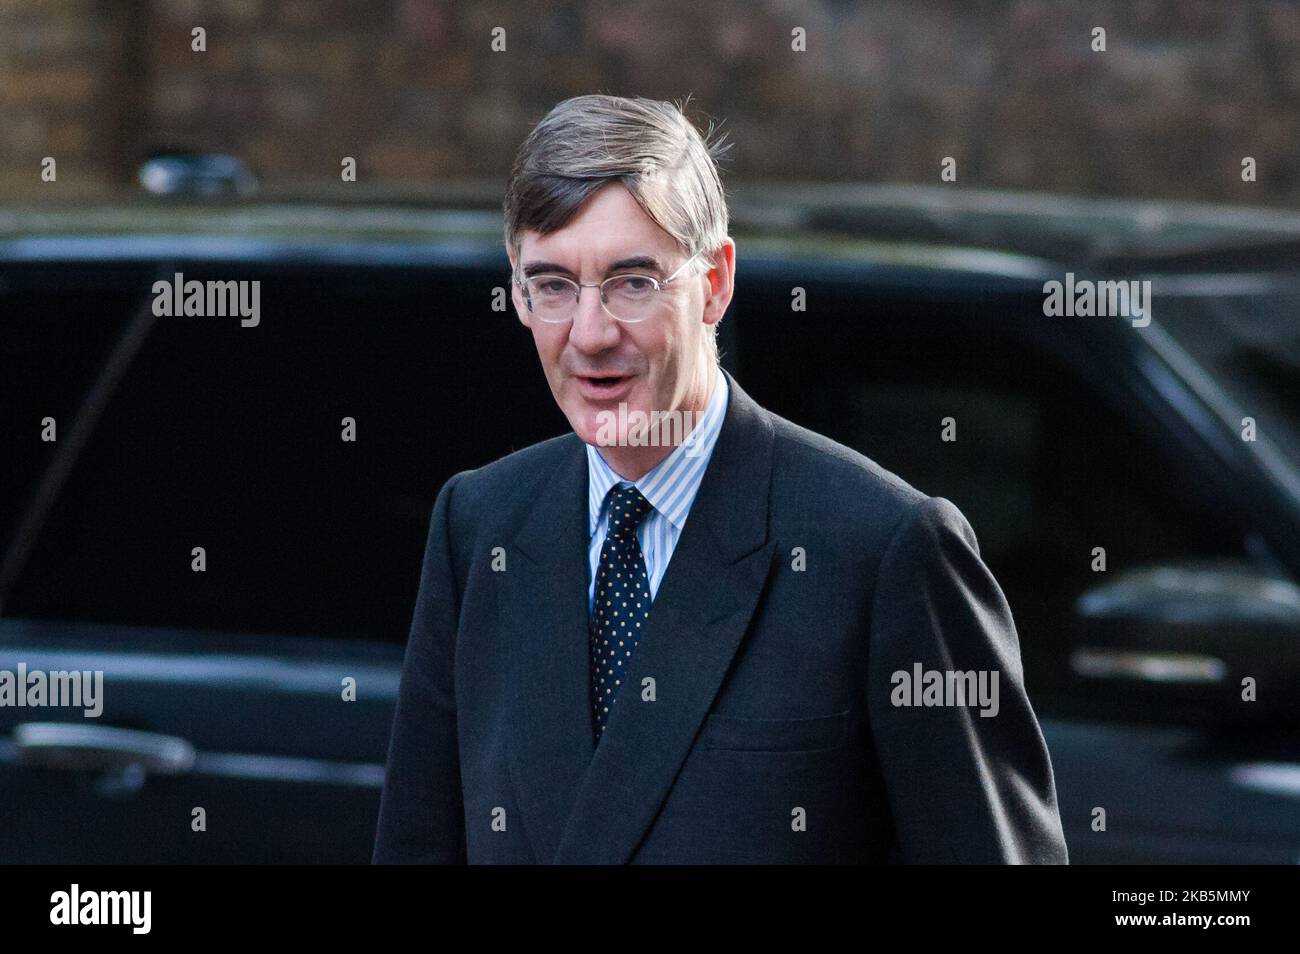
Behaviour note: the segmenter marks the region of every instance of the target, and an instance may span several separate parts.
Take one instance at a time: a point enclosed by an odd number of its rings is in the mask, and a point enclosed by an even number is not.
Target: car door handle
[[[1072,653],[1070,661],[1073,672],[1080,677],[1091,679],[1127,679],[1153,683],[1191,685],[1223,682],[1227,669],[1223,660],[1203,654],[1120,650],[1100,647],[1081,647]]]
[[[65,770],[92,772],[128,769],[162,775],[180,775],[192,769],[196,755],[194,747],[185,739],[156,733],[103,726],[45,722],[20,724],[15,727],[13,738],[19,762],[24,765]]]

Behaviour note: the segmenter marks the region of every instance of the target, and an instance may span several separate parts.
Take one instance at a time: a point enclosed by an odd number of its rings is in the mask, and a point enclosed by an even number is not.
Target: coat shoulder
[[[546,483],[560,466],[582,452],[583,444],[575,434],[568,433],[522,448],[477,469],[461,471],[449,479],[443,490],[454,485],[454,495],[451,504],[453,526],[469,523],[477,525],[489,514],[511,509],[515,504],[526,505],[543,493]]]
[[[774,432],[773,489],[773,506],[798,523],[819,525],[848,532],[858,537],[888,539],[890,532],[931,498],[898,475],[860,452],[774,414],[770,414]]]

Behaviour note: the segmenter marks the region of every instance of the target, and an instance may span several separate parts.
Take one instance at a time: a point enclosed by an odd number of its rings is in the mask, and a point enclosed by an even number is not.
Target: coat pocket
[[[748,718],[709,713],[695,744],[697,748],[716,750],[784,752],[832,749],[844,743],[847,733],[849,709],[831,715],[791,719]]]

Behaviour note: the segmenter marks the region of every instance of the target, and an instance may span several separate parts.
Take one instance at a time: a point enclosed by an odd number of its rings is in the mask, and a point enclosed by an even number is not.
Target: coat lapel
[[[569,590],[552,590],[564,605],[552,607],[551,625],[574,626],[574,633],[556,637],[557,659],[544,663],[549,701],[534,700],[533,707],[561,730],[553,740],[531,738],[529,761],[540,769],[544,756],[554,758],[547,767],[554,793],[548,796],[552,809],[571,801],[553,860],[558,863],[625,863],[631,858],[665,799],[738,648],[770,571],[775,545],[767,533],[773,435],[767,416],[729,376],[731,392],[726,416],[702,483],[652,606],[647,626],[598,748],[591,754],[586,674],[586,547],[580,549],[583,570],[579,612],[574,612]],[[576,779],[579,723],[587,733],[587,761]],[[655,701],[643,701],[644,679],[654,679]],[[555,819],[547,817],[543,843],[549,847]],[[573,706],[577,716],[557,711],[560,706]],[[561,675],[571,680],[574,686],[560,686]],[[584,508],[585,494],[575,494]]]
[[[505,646],[512,648],[515,668],[511,674],[512,708],[510,748],[512,778],[518,792],[524,826],[539,862],[551,861],[593,751],[592,724],[589,711],[587,618],[588,560],[587,465],[583,442],[571,434],[571,448],[541,492],[514,543],[520,560],[510,553],[500,595],[499,616]]]
[[[740,644],[771,567],[774,548],[767,531],[773,431],[764,413],[729,375],[731,391],[726,417],[699,491],[655,599],[645,632],[600,744],[594,752],[589,708],[587,463],[582,443],[575,437],[512,544],[518,557],[503,575],[499,618],[505,645],[513,648],[510,767],[526,829],[538,861],[564,863],[624,863],[631,858],[662,804]],[[642,702],[642,680],[654,678],[656,702]]]

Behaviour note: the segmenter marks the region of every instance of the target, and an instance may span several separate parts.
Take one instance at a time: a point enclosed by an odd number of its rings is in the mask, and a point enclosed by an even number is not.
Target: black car
[[[490,207],[324,207],[247,201],[227,206],[164,205],[4,211],[0,226],[0,670],[103,672],[102,711],[0,704],[0,798],[7,810],[0,862],[365,862],[370,856],[393,706],[432,502],[447,477],[567,429],[509,301],[500,214]],[[1028,688],[1051,752],[1072,862],[1297,862],[1300,845],[1300,222],[1222,222],[1208,212],[1070,203],[968,193],[847,189],[769,194],[736,204],[737,291],[721,330],[722,363],[768,408],[859,450],[929,494],[950,498],[968,516],[1017,621]],[[1152,321],[1045,315],[1044,286],[1072,277],[1152,281]],[[259,281],[261,319],[158,315],[156,283]]]

